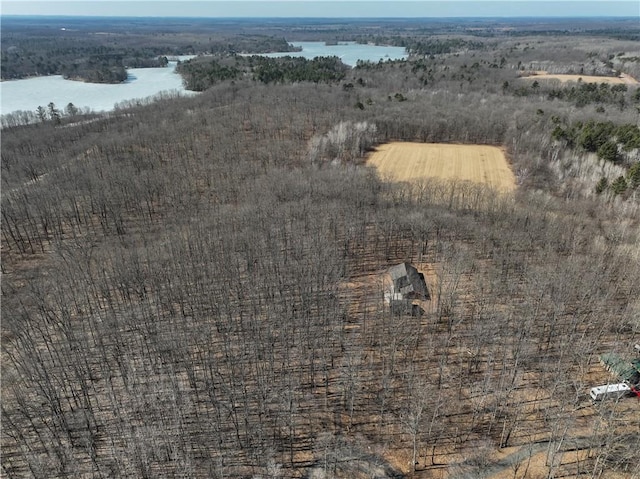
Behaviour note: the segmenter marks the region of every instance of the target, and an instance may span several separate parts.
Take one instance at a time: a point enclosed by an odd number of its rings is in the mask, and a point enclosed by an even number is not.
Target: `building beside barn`
[[[617,384],[613,384],[600,386],[591,388],[590,392],[590,396],[593,401],[600,401],[604,399],[619,399],[627,395],[632,391],[629,385],[625,383],[619,383]]]
[[[414,304],[411,300],[402,300],[391,300],[389,304],[391,312],[394,316],[408,315],[415,316],[421,316],[426,312],[418,304]]]

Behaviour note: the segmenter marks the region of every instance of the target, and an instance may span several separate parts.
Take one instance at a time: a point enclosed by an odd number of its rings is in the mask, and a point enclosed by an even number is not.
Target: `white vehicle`
[[[590,389],[590,395],[593,401],[599,401],[605,399],[618,399],[630,393],[631,389],[628,384],[624,383],[620,383],[616,384],[605,385],[596,387]]]

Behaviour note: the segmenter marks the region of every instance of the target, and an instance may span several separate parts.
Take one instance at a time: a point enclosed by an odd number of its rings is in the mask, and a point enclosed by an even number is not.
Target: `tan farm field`
[[[502,150],[496,146],[478,145],[436,144],[405,142],[393,142],[378,146],[368,159],[368,164],[375,167],[381,177],[392,181],[415,182],[431,179],[459,182],[469,182],[474,184],[485,185],[495,190],[506,193],[514,190],[516,186],[515,176],[509,166]]]
[[[639,82],[634,78],[629,75],[624,73],[617,77],[599,76],[592,76],[569,74],[550,74],[545,71],[536,71],[520,77],[527,80],[539,80],[537,79],[548,80],[555,79],[560,81],[563,83],[581,81],[585,83],[595,83],[618,84],[637,85]]]

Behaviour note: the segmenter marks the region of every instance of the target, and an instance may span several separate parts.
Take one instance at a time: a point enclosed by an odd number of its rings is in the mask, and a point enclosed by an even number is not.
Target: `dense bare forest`
[[[599,354],[615,352],[630,359],[640,338],[639,88],[636,84],[582,91],[581,83],[521,79],[522,72],[545,69],[549,72],[640,76],[638,27],[614,28],[615,24],[576,35],[530,30],[502,37],[493,24],[482,35],[436,36],[394,24],[379,35],[411,43],[416,51],[408,61],[361,64],[335,79],[263,81],[252,77],[217,79],[195,97],[169,98],[92,117],[70,114],[28,125],[5,126],[2,135],[2,470],[5,477],[225,477],[392,478],[564,477],[639,478],[640,416],[637,397],[592,404],[588,388],[617,381],[600,365]],[[397,140],[494,145],[504,148],[519,184],[516,193],[504,195],[477,186],[431,181],[398,185],[381,178],[366,163],[367,152],[385,142]],[[396,314],[384,303],[382,279],[388,268],[406,260],[424,272],[432,294],[421,315]],[[453,51],[425,51],[439,41]],[[324,33],[317,25],[310,38]]]

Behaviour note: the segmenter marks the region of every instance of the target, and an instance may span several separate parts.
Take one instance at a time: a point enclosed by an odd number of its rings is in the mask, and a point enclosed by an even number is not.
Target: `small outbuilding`
[[[632,391],[628,384],[624,383],[619,383],[617,384],[612,384],[595,387],[590,389],[590,396],[593,401],[600,401],[604,399],[619,399],[627,395]]]
[[[392,314],[396,316],[410,315],[411,316],[421,316],[426,312],[419,305],[415,304],[410,300],[394,300],[392,299],[389,303],[390,309]]]

